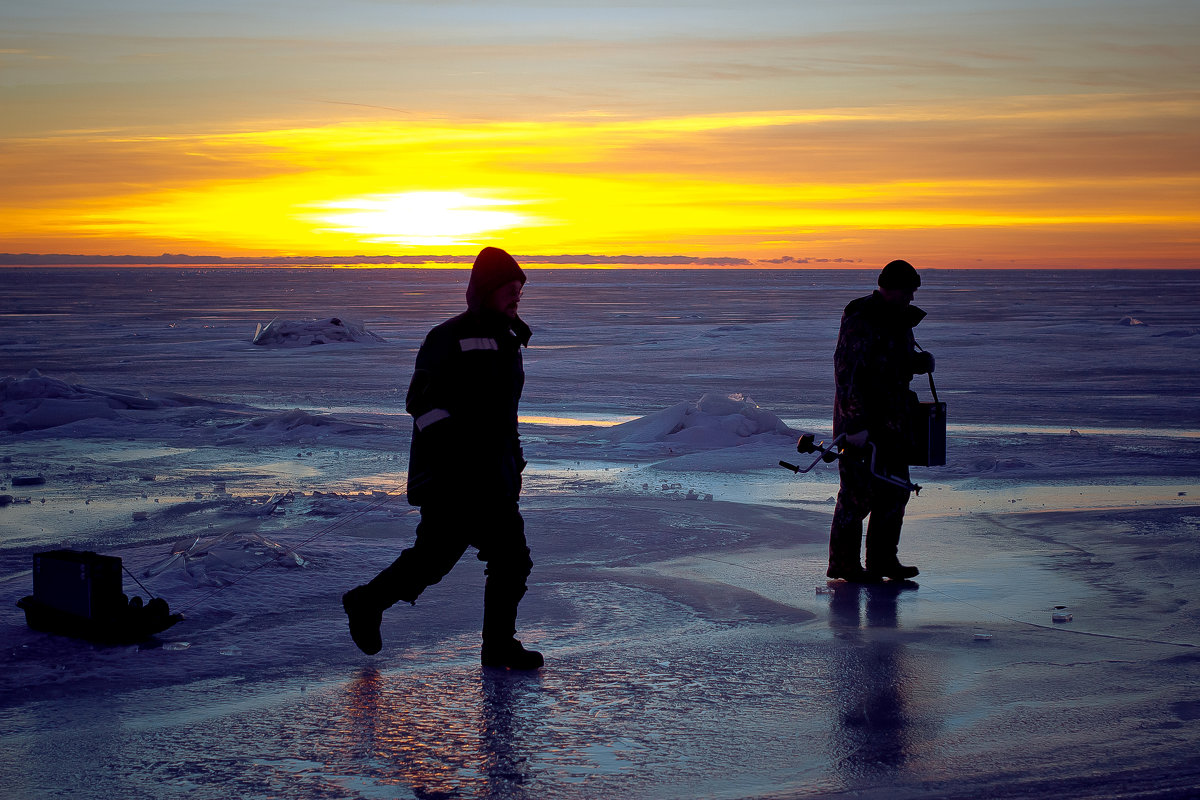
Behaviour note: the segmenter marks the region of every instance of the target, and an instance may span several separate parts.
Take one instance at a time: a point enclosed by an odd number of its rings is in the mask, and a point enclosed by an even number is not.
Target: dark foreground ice
[[[932,314],[921,341],[939,356],[939,390],[951,404],[950,464],[914,474],[925,490],[910,504],[902,551],[923,573],[911,586],[829,587],[822,573],[835,473],[821,468],[800,479],[772,465],[794,455],[794,438],[774,421],[827,435],[829,364],[838,307],[870,282],[870,274],[799,273],[738,275],[532,273],[524,312],[539,335],[528,355],[526,520],[536,563],[519,635],[547,655],[547,667],[533,675],[484,670],[477,664],[483,566],[469,557],[417,602],[386,613],[383,653],[367,658],[351,645],[338,597],[386,564],[410,541],[417,518],[402,498],[408,423],[401,406],[413,352],[425,328],[460,305],[461,273],[281,272],[250,285],[236,272],[148,271],[136,282],[107,271],[4,274],[14,307],[0,325],[0,379],[32,396],[0,403],[0,453],[11,503],[0,510],[0,798],[408,798],[1193,797],[1200,793],[1200,610],[1198,370],[1195,275],[931,273],[919,299]],[[122,556],[128,594],[144,594],[134,578],[186,615],[183,622],[141,645],[102,646],[31,631],[14,602],[30,591],[30,554],[63,545]],[[249,343],[258,322],[334,318],[356,319],[386,341],[271,348]],[[672,407],[696,423],[683,435],[657,426]],[[10,478],[37,475],[43,485],[14,486]]]

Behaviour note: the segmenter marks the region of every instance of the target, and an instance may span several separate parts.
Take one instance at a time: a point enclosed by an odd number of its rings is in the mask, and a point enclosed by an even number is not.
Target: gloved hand
[[[848,434],[845,440],[847,445],[857,448],[862,448],[866,446],[868,439],[868,430],[862,430],[852,434]]]
[[[935,364],[935,359],[931,353],[923,351],[912,353],[911,365],[913,374],[924,374],[934,372]]]

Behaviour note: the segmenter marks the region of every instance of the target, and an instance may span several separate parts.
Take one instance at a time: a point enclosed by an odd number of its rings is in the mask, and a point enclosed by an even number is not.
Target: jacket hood
[[[526,275],[512,256],[502,249],[494,247],[484,247],[474,261],[466,293],[468,308],[474,311],[480,309],[495,290],[502,286],[515,280],[526,283]]]

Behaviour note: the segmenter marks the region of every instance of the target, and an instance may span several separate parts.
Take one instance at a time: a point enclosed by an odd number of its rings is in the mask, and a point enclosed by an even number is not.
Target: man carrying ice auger
[[[516,314],[526,276],[515,260],[504,250],[486,246],[475,259],[466,293],[468,310],[431,329],[420,348],[405,407],[414,420],[407,487],[409,503],[421,508],[415,543],[371,581],[342,595],[352,638],[363,653],[376,654],[382,647],[380,628],[382,612],[400,600],[413,603],[426,587],[441,581],[471,545],[486,564],[481,660],[483,666],[529,670],[543,666],[542,654],[525,649],[515,637],[517,612],[532,566],[518,503],[524,462],[517,429],[518,405],[524,382],[521,347],[527,345],[532,331]]]
[[[876,471],[907,481],[912,404],[917,400],[909,385],[915,374],[932,373],[935,359],[928,353],[917,349],[912,330],[927,314],[910,303],[921,282],[916,270],[906,260],[888,262],[878,277],[878,290],[853,301],[844,309],[834,357],[836,387],[833,424],[834,437],[845,433],[850,456],[871,442],[876,447]],[[905,580],[920,574],[918,568],[899,563],[898,544],[909,490],[872,476],[868,454],[864,449],[861,458],[843,457],[839,459],[840,486],[831,529],[827,577],[855,582],[877,582],[885,578]],[[863,520],[868,517],[865,570],[860,561]]]

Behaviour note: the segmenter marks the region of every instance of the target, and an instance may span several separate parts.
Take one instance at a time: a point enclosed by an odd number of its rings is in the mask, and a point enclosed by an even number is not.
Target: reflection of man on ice
[[[899,260],[888,263],[878,277],[878,291],[850,302],[843,313],[835,354],[835,391],[833,435],[845,434],[850,449],[864,448],[869,441],[876,446],[876,470],[907,481],[911,437],[911,414],[916,398],[908,387],[914,375],[933,372],[933,356],[917,349],[912,330],[925,316],[925,312],[909,304],[921,282],[916,270],[907,262]],[[918,576],[919,569],[899,563],[898,544],[909,490],[871,476],[869,458],[839,458],[840,487],[831,530],[827,576],[855,582],[877,582],[884,578],[903,580]],[[865,570],[860,560],[864,519],[868,518]]]
[[[431,330],[420,348],[405,407],[414,419],[408,478],[408,501],[422,510],[414,545],[368,583],[342,596],[352,636],[361,651],[372,655],[382,648],[380,629],[382,611],[401,600],[413,603],[425,588],[442,580],[471,545],[486,564],[481,661],[484,666],[534,670],[544,664],[541,654],[525,649],[515,637],[517,611],[532,565],[518,503],[524,462],[517,430],[517,412],[524,381],[521,347],[527,345],[531,330],[516,314],[526,277],[516,261],[502,249],[486,247],[476,256],[467,290],[468,310]]]

